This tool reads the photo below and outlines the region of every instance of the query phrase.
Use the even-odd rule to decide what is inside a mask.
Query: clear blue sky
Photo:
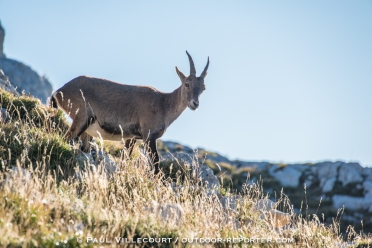
[[[195,112],[187,109],[169,128],[162,139],[177,141],[195,148],[201,147],[220,152],[232,159],[259,160],[278,162],[314,162],[326,160],[358,161],[364,166],[372,166],[372,1],[363,0],[355,1],[344,0],[280,1],[125,1],[40,1],[0,0],[0,19],[6,30],[5,51],[7,57],[22,61],[50,79],[56,89],[75,77],[84,74],[108,79],[128,84],[150,85],[169,93],[181,84],[174,68],[175,64],[186,73],[190,72],[185,49],[193,56],[198,74],[202,71],[209,55],[211,61],[206,82],[207,89],[201,97],[199,110]]]

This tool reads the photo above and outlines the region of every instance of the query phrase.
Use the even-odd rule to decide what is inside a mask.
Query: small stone
[[[0,112],[0,123],[6,123],[10,121],[10,116],[8,112],[5,108],[2,108]]]
[[[165,223],[182,224],[183,209],[182,209],[181,205],[177,204],[160,204],[157,202],[153,200],[151,204],[145,208],[145,210],[156,215]]]

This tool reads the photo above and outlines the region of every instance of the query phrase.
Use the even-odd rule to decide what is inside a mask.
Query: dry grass
[[[99,241],[105,241],[102,245],[106,247],[116,245],[116,239],[158,238],[171,239],[173,243],[162,243],[157,246],[185,246],[181,239],[206,238],[215,239],[215,243],[208,244],[220,247],[227,247],[235,245],[246,246],[279,247],[285,245],[278,240],[289,240],[291,246],[304,247],[337,247],[345,242],[339,231],[338,219],[332,225],[326,226],[316,217],[304,219],[293,215],[291,225],[284,228],[276,228],[272,221],[261,218],[260,212],[254,209],[257,201],[266,197],[263,193],[262,184],[245,185],[233,209],[225,208],[221,202],[221,195],[201,185],[195,185],[191,174],[177,177],[175,181],[164,177],[155,178],[149,170],[148,160],[143,156],[136,156],[129,160],[123,159],[122,153],[113,146],[107,147],[119,153],[115,160],[120,171],[108,177],[103,166],[98,166],[94,169],[86,169],[79,179],[73,177],[73,168],[82,167],[74,157],[76,152],[61,138],[66,126],[60,127],[56,120],[47,117],[47,111],[39,104],[35,104],[34,109],[29,110],[43,117],[34,119],[26,111],[22,115],[12,114],[12,120],[8,123],[0,123],[1,159],[2,164],[0,198],[0,246],[5,247],[73,247],[100,246]],[[282,194],[278,202],[278,209],[293,214],[289,200]],[[164,212],[156,211],[156,206],[173,209],[169,215],[164,218]],[[362,238],[350,230],[347,241],[351,242]],[[12,99],[19,100],[13,96],[8,96],[8,110],[12,105]],[[271,239],[271,242],[257,243],[257,238]],[[255,242],[248,242],[238,238],[250,238],[255,238]],[[86,243],[87,238],[96,238],[98,243],[90,242]],[[137,246],[152,246],[157,244],[138,243]],[[11,110],[16,113],[20,111],[18,107]],[[119,243],[125,247],[129,244]],[[81,237],[83,242],[79,243]]]

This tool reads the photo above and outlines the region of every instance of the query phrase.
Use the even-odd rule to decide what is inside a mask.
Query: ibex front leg
[[[126,139],[125,142],[125,146],[127,150],[128,156],[130,158],[133,151],[134,146],[136,142],[136,139],[134,138],[130,139]]]

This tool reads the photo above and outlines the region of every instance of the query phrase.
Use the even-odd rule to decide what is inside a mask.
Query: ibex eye
[[[186,85],[184,86],[189,87],[189,84],[187,83],[184,84]]]

